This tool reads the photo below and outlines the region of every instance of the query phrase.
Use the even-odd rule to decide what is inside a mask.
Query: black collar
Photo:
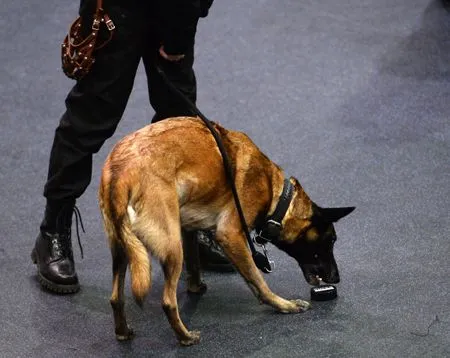
[[[282,229],[282,221],[287,211],[292,199],[294,188],[292,184],[289,179],[285,179],[284,182],[283,190],[276,207],[272,215],[268,216],[262,226],[257,228],[257,234],[255,240],[257,243],[262,245],[268,242],[272,242],[278,238]]]

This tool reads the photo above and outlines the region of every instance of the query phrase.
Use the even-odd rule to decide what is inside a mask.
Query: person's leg
[[[108,12],[116,25],[116,29],[113,40],[96,54],[96,61],[91,73],[76,83],[66,98],[66,110],[55,132],[54,140],[50,155],[48,177],[44,190],[47,201],[44,217],[31,257],[38,267],[38,279],[44,287],[55,292],[64,293],[74,293],[80,288],[75,270],[71,242],[71,227],[75,201],[85,190],[90,183],[92,171],[92,155],[100,149],[105,140],[113,134],[125,108],[132,89],[135,75],[141,56],[138,29],[130,11],[115,8]],[[88,27],[91,22],[87,19]]]
[[[166,83],[159,73],[156,73],[156,66],[150,66],[150,69],[147,71],[149,80],[149,92],[151,104],[155,111],[155,115],[152,119],[152,123],[156,122],[165,118],[181,116],[196,116],[195,112],[185,104],[178,94],[173,91]],[[156,63],[168,78],[184,96],[185,96],[194,104],[196,103],[197,91],[196,77],[193,68],[194,54],[192,49],[182,60],[177,63],[173,63],[159,57]]]
[[[167,84],[163,77],[157,72],[157,65],[164,73],[170,82],[184,95],[193,103],[196,104],[197,94],[197,86],[195,73],[193,68],[194,60],[194,47],[186,52],[184,58],[177,62],[171,62],[161,57],[158,52],[160,44],[158,32],[157,28],[151,26],[149,36],[149,45],[143,56],[143,61],[145,68],[147,79],[150,103],[155,111],[155,115],[152,119],[152,123],[156,122],[165,118],[181,116],[195,116],[194,112]]]

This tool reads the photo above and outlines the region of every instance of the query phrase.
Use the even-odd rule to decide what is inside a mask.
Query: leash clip
[[[261,248],[263,246],[267,243],[271,241],[269,240],[262,235],[262,230],[258,233],[257,233],[253,236],[253,240],[254,244]]]
[[[268,252],[266,247],[266,243],[270,241],[267,240],[259,234],[254,234],[252,238],[252,240],[256,246],[261,247],[263,252],[257,252],[256,257],[254,255],[254,259],[256,264],[259,269],[265,273],[270,273],[272,272],[275,265],[274,261],[269,259]],[[263,239],[258,241],[258,238]]]
[[[272,239],[266,236],[269,236],[264,234],[268,231],[266,231],[263,229],[260,230],[254,234],[253,240],[255,244],[261,247],[268,243],[272,241]]]
[[[266,273],[271,273],[275,267],[275,263],[274,261],[269,259],[268,252],[264,243],[262,246],[261,244],[263,251],[263,253],[266,258],[268,263],[269,263],[269,267],[268,267],[263,271]]]

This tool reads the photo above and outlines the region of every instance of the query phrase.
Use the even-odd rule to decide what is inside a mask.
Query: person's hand
[[[167,54],[164,50],[164,46],[161,46],[159,50],[159,54],[165,59],[172,62],[177,62],[184,58],[185,56],[184,54],[176,55],[171,55]]]

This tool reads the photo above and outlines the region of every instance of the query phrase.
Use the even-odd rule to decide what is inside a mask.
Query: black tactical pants
[[[106,139],[112,136],[123,114],[132,89],[138,66],[142,58],[147,77],[150,103],[156,113],[153,121],[175,116],[193,114],[171,89],[166,84],[156,70],[157,63],[170,80],[194,103],[196,99],[196,81],[193,69],[194,49],[190,49],[182,60],[175,63],[164,60],[158,53],[161,42],[154,11],[148,1],[129,0],[111,2],[105,2],[105,8],[115,24],[116,28],[112,41],[96,53],[96,60],[92,72],[76,83],[66,98],[66,109],[56,130],[50,157],[48,176],[43,195],[51,202],[59,202],[76,199],[81,196],[91,181],[93,153],[98,152]],[[89,17],[93,12],[93,7],[84,5],[95,5],[95,1],[83,0],[80,11],[89,32],[91,23]]]

